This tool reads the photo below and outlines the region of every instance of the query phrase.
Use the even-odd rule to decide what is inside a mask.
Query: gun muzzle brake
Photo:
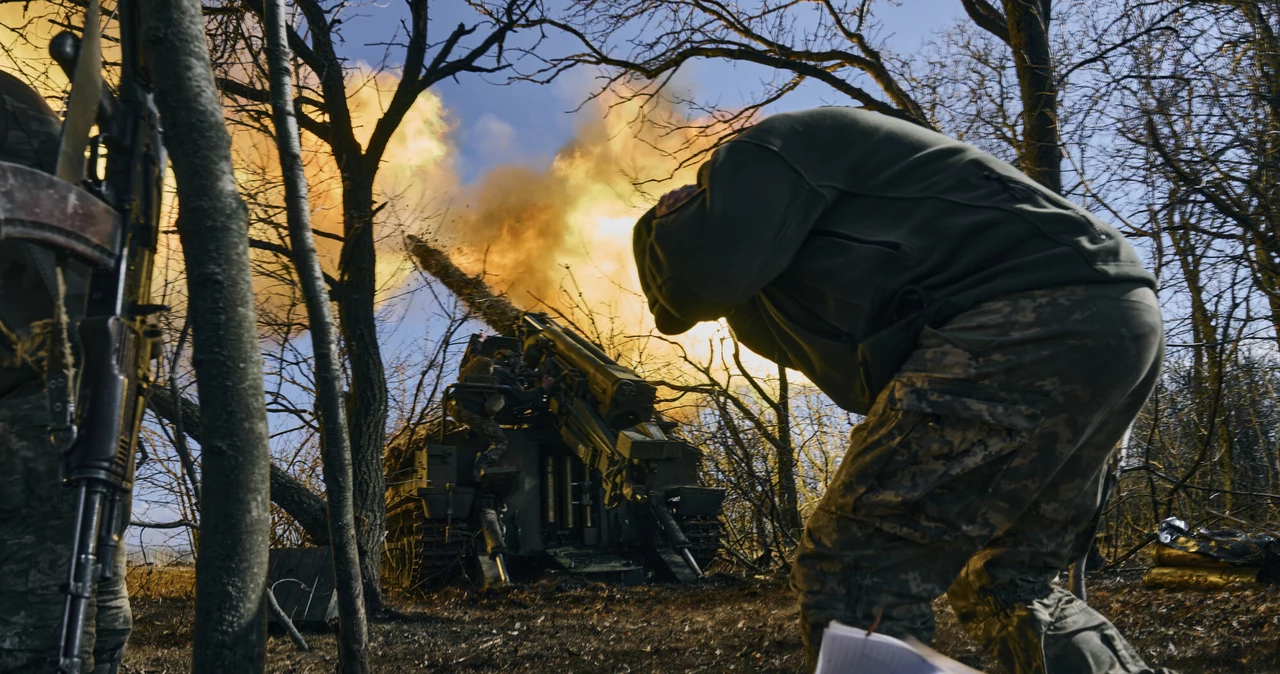
[[[68,77],[73,79],[75,67],[80,48],[80,38],[71,31],[63,31],[50,40],[49,47],[50,55],[59,65]]]

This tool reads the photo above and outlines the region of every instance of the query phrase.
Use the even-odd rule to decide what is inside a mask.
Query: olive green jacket
[[[923,326],[940,324],[981,301],[1020,291],[1073,284],[1137,282],[1154,287],[1156,282],[1129,243],[1112,227],[1036,183],[1010,165],[967,144],[892,117],[858,109],[830,107],[771,116],[718,148],[698,171],[698,193],[682,205],[651,209],[635,226],[633,243],[642,286],[661,331],[677,334],[697,322],[725,318],[740,341],[754,352],[802,372],[843,408],[862,414],[912,351]]]
[[[29,330],[35,322],[52,317],[55,259],[54,250],[37,244],[13,239],[0,239],[0,398],[23,385],[41,379],[43,374],[24,361],[27,342],[38,337]],[[51,173],[55,170],[61,126],[58,118],[34,90],[10,74],[0,71],[0,160]],[[72,261],[67,266],[67,307],[73,321],[82,313],[89,272],[83,263]]]

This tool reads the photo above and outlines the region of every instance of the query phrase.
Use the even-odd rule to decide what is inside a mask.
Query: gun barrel
[[[618,363],[589,341],[570,330],[565,330],[546,317],[526,315],[525,322],[550,344],[560,358],[586,378],[591,394],[598,402],[598,411],[608,424],[621,428],[648,421],[652,418],[656,388],[630,369]]]
[[[104,500],[107,495],[108,487],[99,481],[81,481],[78,491],[76,532],[66,594],[66,603],[63,618],[58,665],[58,674],[80,674],[82,663],[81,651],[84,643],[84,632],[88,617],[89,603],[92,597],[98,563],[98,531],[100,526]]]
[[[572,340],[585,350],[599,362],[612,367],[623,368],[620,364],[605,353],[600,347],[586,339],[574,331],[565,331],[560,329],[556,326],[557,331]]]
[[[702,571],[693,556],[689,548],[686,547],[679,550],[684,560],[697,577],[702,578],[704,575]]]
[[[553,323],[547,322],[541,332],[550,339],[561,356],[576,368],[590,375],[612,366],[621,369],[616,363],[600,359],[596,354],[584,347],[582,343],[570,337],[568,333]]]

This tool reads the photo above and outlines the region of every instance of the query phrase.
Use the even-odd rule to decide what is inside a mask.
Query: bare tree
[[[1149,240],[1167,293],[1179,311],[1167,321],[1172,347],[1164,380],[1134,432],[1117,497],[1105,529],[1116,563],[1128,560],[1147,542],[1156,523],[1172,514],[1200,524],[1230,522],[1219,515],[1263,521],[1274,517],[1276,460],[1272,439],[1275,365],[1271,350],[1278,336],[1276,213],[1275,135],[1280,115],[1274,3],[1185,1],[1116,3],[1127,25],[1128,39],[1118,41],[1105,62],[1105,83],[1112,91],[1104,111],[1116,138],[1110,158],[1111,178],[1095,182],[1094,190],[1111,189],[1115,203],[1132,214],[1131,227]]]
[[[736,342],[726,337],[705,361],[691,356],[679,342],[613,330],[608,316],[598,316],[578,290],[570,286],[557,306],[544,306],[618,360],[659,384],[671,395],[662,401],[666,413],[682,415],[686,421],[684,432],[707,453],[706,471],[712,483],[725,488],[729,495],[723,519],[728,537],[726,549],[732,564],[758,572],[781,568],[788,560],[800,533],[802,505],[810,508],[824,490],[835,461],[826,447],[818,447],[826,437],[847,431],[848,418],[836,430],[815,406],[805,406],[801,418],[794,415],[792,396],[798,394],[781,369],[776,379],[767,379],[745,367]],[[487,285],[482,275],[470,276],[457,267],[443,250],[417,237],[408,237],[409,252],[423,270],[440,280],[453,294],[467,304],[478,317],[501,334],[513,335],[522,311]],[[659,355],[644,347],[651,340],[663,341],[669,348]],[[811,483],[806,504],[800,501],[798,484]],[[798,433],[797,424],[810,427],[808,433]]]
[[[572,36],[582,51],[541,57],[543,67],[524,76],[542,82],[570,68],[588,64],[606,73],[600,91],[620,92],[624,98],[667,98],[704,114],[711,122],[698,122],[710,136],[748,124],[762,109],[779,101],[807,81],[818,81],[854,104],[938,130],[940,121],[922,103],[924,92],[891,53],[875,39],[877,3],[872,0],[768,0],[748,6],[691,0],[577,0],[559,15],[539,17],[530,24]],[[1018,166],[1034,179],[1057,192],[1063,192],[1058,93],[1065,74],[1074,73],[1096,53],[1072,54],[1075,62],[1062,62],[1062,53],[1054,49],[1055,6],[1050,0],[1005,0],[1000,8],[986,0],[959,0],[974,27],[1001,47],[992,53],[1002,69],[1007,63],[1016,74],[1017,128],[1012,138]],[[680,68],[697,59],[748,63],[774,70],[778,75],[741,108],[728,110],[680,95],[670,86]],[[701,152],[693,152],[683,159],[690,161]]]
[[[261,360],[257,341],[247,239],[247,212],[236,187],[230,153],[230,142],[212,72],[200,3],[196,0],[145,2],[142,7],[144,52],[155,81],[157,103],[164,121],[165,141],[173,163],[181,206],[178,226],[186,261],[196,367],[202,416],[208,423],[204,433],[201,538],[205,544],[197,561],[197,590],[193,666],[195,672],[263,671],[266,641],[265,591],[269,529],[269,459]]]
[[[518,23],[526,19],[531,0],[508,0],[492,22],[470,25],[460,24],[437,43],[430,38],[429,0],[410,0],[402,37],[387,40],[403,46],[403,64],[398,73],[399,81],[364,147],[357,139],[345,86],[350,68],[335,49],[347,3],[299,0],[304,26],[288,29],[288,41],[316,89],[293,99],[300,127],[323,141],[341,170],[343,223],[339,275],[329,283],[329,292],[336,302],[350,376],[349,431],[353,455],[354,497],[365,599],[369,611],[376,616],[382,609],[379,569],[385,525],[383,458],[387,418],[387,379],[377,332],[375,220],[381,207],[375,203],[375,179],[391,138],[418,97],[440,81],[471,73],[489,73],[503,69],[502,45]],[[265,104],[271,100],[268,88],[259,80],[247,79],[242,69],[239,77],[225,76],[218,81],[224,93],[245,102]],[[243,5],[260,20],[264,5],[252,0]],[[241,30],[240,35],[252,36],[253,30]]]
[[[287,44],[287,27],[282,0],[265,0],[263,28],[266,35],[276,136],[286,193],[287,214],[294,265],[306,299],[317,383],[317,397],[321,411],[323,463],[328,504],[328,520],[340,622],[339,662],[343,672],[358,674],[368,671],[368,637],[353,509],[351,454],[348,440],[336,341],[328,294],[312,234],[307,180],[304,171],[298,128],[292,104],[293,80],[290,51]]]
[[[327,512],[324,500],[287,471],[272,463],[270,467],[270,488],[271,500],[294,519],[315,545],[326,545],[329,541]],[[186,398],[175,398],[169,388],[152,389],[149,399],[149,409],[159,418],[178,428],[188,437],[201,445],[203,424],[198,403]]]

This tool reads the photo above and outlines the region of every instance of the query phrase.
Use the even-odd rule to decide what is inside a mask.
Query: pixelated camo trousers
[[[867,628],[879,617],[879,632],[930,641],[935,627],[930,602],[945,592],[965,629],[1012,674],[1123,674],[1158,671],[1149,668],[1109,621],[1051,581],[1088,547],[1109,457],[1155,385],[1163,354],[1163,330],[1156,295],[1141,285],[1070,286],[1020,293],[978,305],[936,329],[926,329],[911,357],[878,398],[863,424],[853,430],[850,448],[820,504],[805,526],[790,580],[799,597],[807,658],[813,668],[823,628],[832,620]]]
[[[75,494],[61,485],[61,460],[48,438],[48,402],[42,389],[28,386],[25,391],[0,397],[0,551],[0,667],[0,674],[34,673],[47,674],[56,667],[65,597],[61,589],[68,575],[75,516]],[[116,580],[98,585],[95,607],[91,607],[84,657],[89,657],[86,671],[105,672],[121,657],[133,622],[124,581],[125,552],[122,546],[116,559]]]

